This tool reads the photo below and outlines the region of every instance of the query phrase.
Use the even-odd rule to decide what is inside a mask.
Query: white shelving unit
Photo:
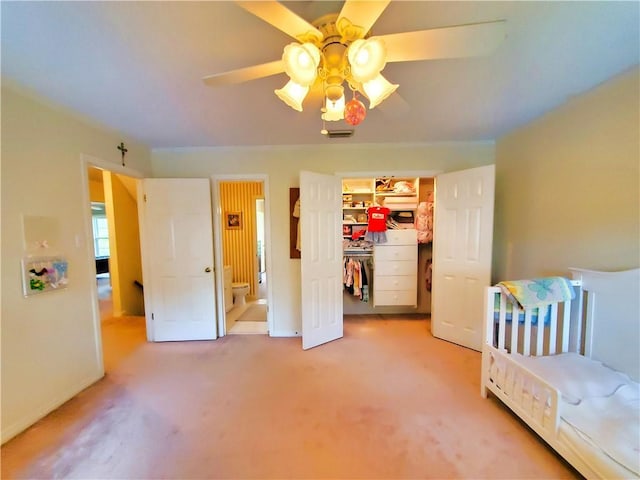
[[[374,204],[384,206],[393,212],[392,217],[398,218],[406,214],[406,220],[413,219],[417,208],[419,195],[419,178],[379,177],[381,178],[362,178],[344,179],[342,187],[343,203],[343,237],[350,237],[354,231],[354,227],[366,227],[368,220],[366,214],[367,209]]]
[[[355,231],[365,230],[368,223],[366,212],[368,208],[374,204],[374,178],[363,178],[361,179],[344,179],[342,185],[343,209],[343,237],[351,237]]]
[[[367,230],[367,209],[373,205],[383,206],[391,210],[391,217],[395,219],[400,228],[387,230],[387,243],[374,245],[373,250],[374,265],[373,270],[373,306],[390,306],[417,307],[417,282],[418,260],[417,236],[413,221],[417,209],[419,196],[419,178],[408,178],[386,177],[384,178],[368,178],[344,179],[342,188],[343,202],[343,238],[351,237],[354,232]]]

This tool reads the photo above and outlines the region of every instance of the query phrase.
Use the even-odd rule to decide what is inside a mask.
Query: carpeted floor
[[[271,338],[265,335],[230,335],[216,341],[144,343],[144,319],[132,317],[103,323],[107,376],[2,447],[2,478],[198,479],[219,478],[233,479],[328,478],[370,479],[461,478],[581,478],[494,398],[482,399],[479,393],[480,354],[431,337],[427,321],[346,318],[344,338],[303,352],[300,338]]]
[[[248,306],[248,307],[236,321],[267,321],[267,305],[259,303],[254,303]]]

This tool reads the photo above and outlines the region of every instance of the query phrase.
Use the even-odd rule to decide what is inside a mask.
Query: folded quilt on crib
[[[536,326],[538,322],[538,318],[541,317],[543,324],[548,325],[550,318],[550,306],[546,305],[532,310],[531,319],[531,325]],[[498,323],[500,314],[500,298],[495,295],[494,306],[494,320]],[[513,311],[514,309],[513,304],[507,303],[505,311],[505,316],[506,322],[511,322],[513,318]],[[518,320],[521,324],[525,322],[525,314],[523,310],[517,310],[518,316]]]
[[[498,286],[511,302],[521,308],[526,309],[544,306],[549,304],[571,300],[575,297],[573,288],[569,279],[562,277],[545,277],[547,278],[530,279],[498,282]]]

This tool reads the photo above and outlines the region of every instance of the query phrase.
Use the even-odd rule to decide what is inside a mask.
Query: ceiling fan
[[[389,82],[381,73],[387,62],[400,62],[489,55],[505,37],[503,20],[376,36],[371,36],[371,28],[389,4],[391,0],[377,1],[346,0],[340,12],[322,16],[310,24],[278,1],[236,1],[239,6],[299,41],[285,46],[282,59],[271,62],[207,76],[202,79],[206,85],[217,86],[240,83],[286,72],[290,79],[284,87],[274,92],[278,97],[295,110],[302,111],[302,104],[311,88],[321,88],[323,95],[322,119],[326,121],[344,120],[351,125],[358,125],[366,115],[364,104],[356,98],[358,93],[368,98],[370,110],[394,93],[398,86]],[[352,101],[346,102],[344,91],[345,82],[353,93]]]

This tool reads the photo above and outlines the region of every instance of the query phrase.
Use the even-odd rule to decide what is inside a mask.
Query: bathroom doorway
[[[219,335],[234,334],[267,334],[270,330],[270,289],[269,254],[270,248],[269,235],[267,178],[263,176],[216,176],[213,181],[214,223],[214,242],[218,279],[217,298],[221,299],[218,303]]]
[[[256,234],[257,256],[258,287],[257,292],[257,299],[266,301],[267,295],[266,262],[265,255],[264,214],[264,197],[260,198],[256,198]]]

